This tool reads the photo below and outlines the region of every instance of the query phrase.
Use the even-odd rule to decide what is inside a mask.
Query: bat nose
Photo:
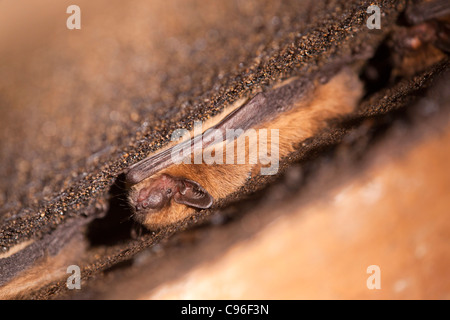
[[[166,199],[161,191],[159,190],[152,189],[148,188],[143,188],[139,193],[136,203],[136,209],[138,210],[149,209],[159,209],[163,207],[166,201]]]

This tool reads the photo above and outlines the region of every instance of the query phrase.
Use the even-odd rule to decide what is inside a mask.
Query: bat
[[[295,150],[295,146],[313,135],[326,125],[326,121],[352,111],[358,103],[362,93],[362,86],[356,72],[349,68],[345,68],[325,83],[292,77],[267,92],[260,93],[247,101],[241,100],[204,125],[202,132],[191,132],[183,134],[186,138],[180,142],[175,141],[164,150],[153,154],[129,168],[126,177],[130,189],[128,199],[134,211],[133,218],[151,230],[158,229],[185,219],[197,210],[210,208],[219,199],[224,198],[237,190],[250,178],[258,174],[276,174],[279,161]],[[181,157],[174,156],[179,150],[184,150],[184,161],[180,162]],[[229,135],[230,130],[239,134]],[[216,161],[210,162],[211,155]],[[202,155],[210,155],[202,159]],[[200,156],[201,161],[195,161]]]
[[[405,26],[400,26],[395,32],[392,37],[391,46],[393,49],[393,64],[397,66],[398,71],[393,74],[409,75],[413,75],[421,71],[444,58],[450,51],[450,2],[446,0],[435,0],[431,1],[415,1],[413,5],[408,6],[404,14]]]
[[[410,29],[416,33],[415,43],[411,44],[416,47],[424,43],[432,43],[437,48],[446,53],[450,53],[450,2],[446,0],[436,0],[432,1],[422,1],[413,6],[408,7],[405,14],[406,20],[409,24],[414,26]]]
[[[312,136],[326,125],[327,120],[347,114],[353,110],[362,96],[362,85],[355,72],[346,68],[324,83],[307,79],[291,78],[266,92],[258,94],[249,100],[240,100],[203,126],[204,130],[184,133],[182,142],[172,141],[167,148],[152,155],[129,168],[126,177],[129,188],[128,200],[133,210],[134,219],[149,229],[158,229],[185,219],[198,210],[210,208],[218,200],[226,197],[240,188],[251,177],[268,169],[276,169],[279,160],[291,153],[300,142]],[[393,36],[394,42],[392,55],[403,75],[438,61],[450,50],[450,2],[443,0],[416,2],[406,8],[405,18],[409,26],[400,30],[399,34]],[[241,133],[230,138],[226,133],[230,130],[237,130]],[[185,161],[180,162],[181,157],[176,155],[179,150],[184,150]],[[250,151],[264,149],[264,156]],[[239,161],[237,154],[244,154],[245,161]],[[207,162],[212,157],[217,161]],[[205,152],[210,157],[203,158]],[[278,135],[269,135],[269,131]],[[246,146],[239,149],[237,145]],[[256,138],[251,138],[256,132]]]
[[[127,179],[129,191],[128,198],[133,210],[133,217],[152,231],[187,218],[197,210],[211,208],[219,200],[238,190],[253,175],[261,174],[263,169],[277,169],[278,160],[286,157],[300,145],[302,141],[310,137],[326,126],[327,120],[352,112],[358,102],[362,92],[361,84],[355,71],[346,68],[324,83],[313,79],[292,78],[267,91],[250,98],[239,100],[219,115],[203,123],[201,132],[188,132],[179,140],[174,141],[142,161],[130,167],[127,173]],[[22,243],[0,255],[1,285],[0,296],[4,298],[46,283],[49,276],[57,277],[55,270],[59,270],[76,256],[80,256],[85,249],[82,243],[83,232],[77,228],[66,228],[67,222],[62,229],[50,233],[41,240]],[[408,34],[409,49],[425,43],[430,43],[445,52],[449,53],[449,19],[450,5],[447,0],[423,1],[416,6],[409,7],[405,13],[406,19],[413,26]],[[252,157],[252,148],[266,145],[265,157]],[[186,157],[189,161],[180,161],[172,155],[178,150],[188,150]],[[244,162],[239,163],[239,142],[244,142]],[[240,134],[227,139],[227,130],[242,130]],[[224,160],[210,163],[204,156],[209,154],[210,158]],[[78,246],[73,251],[61,250],[72,245]],[[227,160],[227,155],[232,151],[231,164]],[[35,270],[24,270],[35,264]],[[256,139],[249,139],[253,136],[249,132],[256,133]],[[196,160],[199,153],[202,157],[200,162]],[[270,133],[278,132],[278,139]],[[73,235],[81,235],[74,240]]]
[[[363,69],[363,78],[366,85],[366,97],[388,85],[392,84],[402,78],[414,76],[446,58],[450,52],[450,2],[446,0],[421,0],[417,1],[410,1],[397,23],[378,48],[374,55]]]

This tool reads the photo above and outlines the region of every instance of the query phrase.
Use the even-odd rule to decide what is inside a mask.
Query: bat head
[[[133,216],[137,221],[152,229],[159,225],[171,223],[181,220],[187,216],[195,209],[208,209],[213,203],[213,198],[200,184],[195,181],[180,177],[174,177],[168,174],[160,174],[142,181],[132,187],[129,196],[129,201],[131,206],[135,212]]]

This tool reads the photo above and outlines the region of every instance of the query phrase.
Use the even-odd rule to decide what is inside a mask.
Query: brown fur
[[[294,108],[290,111],[280,115],[271,121],[260,125],[256,129],[268,129],[268,143],[270,147],[270,129],[279,129],[279,159],[283,158],[293,151],[298,143],[310,137],[326,125],[326,120],[351,112],[356,105],[361,95],[362,87],[356,75],[348,70],[344,70],[325,84],[316,86],[313,92],[306,97],[296,102]],[[129,198],[132,206],[137,195],[141,189],[149,186],[163,174],[167,174],[176,177],[181,177],[198,182],[215,200],[223,198],[234,192],[246,182],[250,175],[257,174],[262,165],[258,162],[257,164],[249,164],[249,143],[246,143],[246,164],[240,164],[181,164],[173,165],[142,181],[132,187]],[[137,220],[150,229],[157,229],[167,225],[175,223],[188,217],[194,213],[195,209],[173,202],[159,211],[140,215]],[[241,135],[237,140],[246,138]],[[237,155],[235,151],[235,160]]]

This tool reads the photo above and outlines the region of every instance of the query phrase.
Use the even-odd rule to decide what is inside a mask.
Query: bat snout
[[[137,194],[136,200],[134,201],[136,210],[138,211],[147,210],[158,210],[162,208],[167,204],[170,199],[167,196],[167,192],[163,192],[163,190],[147,187],[149,188],[144,188],[140,190]]]

